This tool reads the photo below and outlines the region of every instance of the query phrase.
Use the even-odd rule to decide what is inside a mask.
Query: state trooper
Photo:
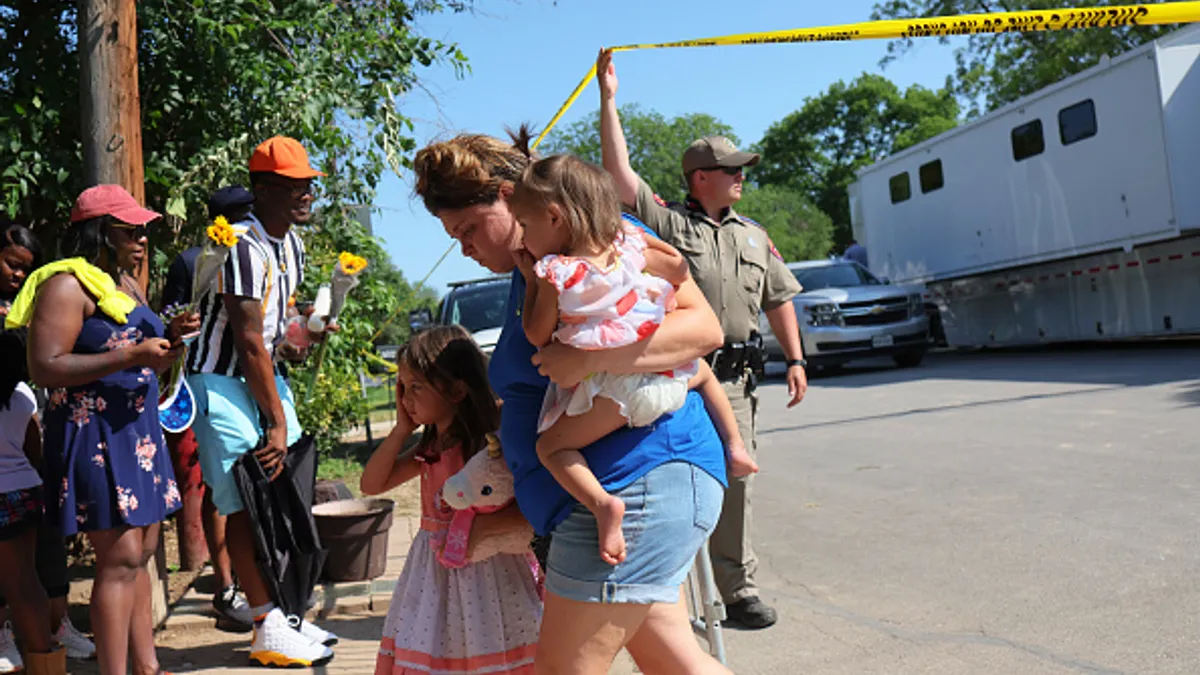
[[[725,336],[725,345],[707,357],[734,408],[741,433],[752,455],[756,454],[755,422],[758,403],[755,380],[761,375],[764,359],[761,336],[757,331],[760,309],[764,311],[787,359],[788,408],[800,403],[806,393],[807,381],[798,325],[792,299],[802,289],[761,225],[735,212],[732,207],[742,196],[745,168],[759,163],[760,155],[740,151],[725,137],[711,136],[694,141],[682,155],[682,170],[689,189],[683,204],[663,202],[632,169],[615,99],[618,84],[611,52],[602,51],[596,64],[601,96],[601,142],[604,167],[615,179],[623,203],[649,227],[682,252],[690,265],[691,273],[720,320]],[[709,541],[715,579],[730,618],[748,628],[765,628],[777,622],[777,612],[760,600],[754,579],[757,563],[750,541],[750,477],[730,480],[721,518]]]

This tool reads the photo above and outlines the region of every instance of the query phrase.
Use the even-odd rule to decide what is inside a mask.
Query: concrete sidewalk
[[[318,584],[315,593],[315,605],[308,617],[310,621],[372,612],[386,614],[397,581],[403,569],[411,542],[419,526],[418,517],[396,515],[388,537],[387,565],[383,575],[375,580],[364,582]],[[215,624],[211,592],[201,592],[202,584],[195,584],[172,609],[169,618],[161,630],[179,633],[199,629],[212,629]],[[209,567],[201,576],[202,580],[212,575]]]
[[[367,582],[318,584],[315,595],[315,605],[308,618],[342,638],[335,648],[336,656],[330,664],[313,670],[322,673],[334,669],[343,673],[373,673],[384,619],[389,608],[395,585],[403,569],[411,542],[419,526],[419,519],[412,516],[397,516],[389,533],[386,571],[380,578]],[[164,668],[176,673],[262,673],[264,669],[248,665],[250,634],[227,633],[216,629],[210,594],[202,593],[194,586],[176,606],[158,636],[159,656]]]
[[[333,662],[313,672],[368,673],[373,672],[384,619],[419,521],[414,517],[397,515],[389,534],[386,572],[372,582],[319,584],[316,593],[316,605],[308,617],[341,637]],[[198,581],[172,609],[168,619],[155,636],[162,669],[174,673],[216,674],[264,673],[265,669],[247,665],[251,634],[218,631],[211,603],[212,572],[210,567],[201,575]],[[75,675],[99,675],[98,665],[93,662],[69,662],[68,671]]]
[[[314,673],[365,674],[373,673],[384,621],[389,608],[395,585],[404,567],[411,542],[419,528],[419,518],[398,514],[389,534],[387,566],[384,575],[372,582],[320,584],[316,592],[316,605],[308,617],[342,638],[335,649],[335,658],[325,666],[313,669]],[[206,570],[199,580],[171,610],[170,616],[156,636],[159,658],[164,671],[202,675],[260,675],[269,669],[249,665],[248,658],[251,634],[218,631],[211,605],[212,595],[197,588],[211,590],[211,570]],[[629,657],[622,652],[610,672],[614,675],[630,675],[636,671]],[[72,662],[67,669],[74,675],[99,675],[95,661],[86,663]]]

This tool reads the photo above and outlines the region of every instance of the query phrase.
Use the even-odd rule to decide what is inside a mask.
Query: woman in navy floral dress
[[[81,193],[72,212],[72,224],[62,238],[63,253],[71,259],[48,265],[50,276],[36,277],[27,282],[38,286],[30,324],[29,361],[34,382],[52,390],[45,418],[46,516],[56,520],[64,534],[85,532],[97,553],[96,578],[90,602],[101,675],[125,675],[130,651],[134,675],[155,675],[159,670],[152,633],[151,590],[146,565],[155,551],[161,522],[180,506],[180,495],[158,418],[158,372],[165,371],[180,354],[177,338],[195,327],[197,317],[180,317],[167,329],[146,303],[130,274],[147,255],[146,225],[160,215],[142,208],[120,186],[101,185]]]
[[[55,389],[51,394],[45,418],[47,446],[63,450],[47,456],[48,471],[56,482],[48,486],[57,496],[47,507],[66,535],[125,527],[147,527],[161,522],[180,506],[181,500],[157,415],[158,386],[156,373],[151,367],[135,365],[81,386]],[[85,320],[74,346],[74,354],[101,354],[132,348],[150,338],[164,337],[165,327],[153,311],[140,304],[128,316],[128,322],[123,326],[99,312]]]

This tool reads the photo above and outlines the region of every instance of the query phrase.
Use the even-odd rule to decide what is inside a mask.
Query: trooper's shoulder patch
[[[775,246],[767,233],[767,228],[756,221],[743,215],[738,214],[742,220],[747,223],[755,226],[762,230],[767,242],[768,249],[772,255],[781,261],[784,261],[784,258]]]

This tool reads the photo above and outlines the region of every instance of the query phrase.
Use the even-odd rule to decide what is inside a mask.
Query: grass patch
[[[328,457],[323,459],[318,463],[317,478],[321,480],[340,480],[345,482],[349,487],[352,483],[356,485],[364,467],[354,459],[343,457]]]
[[[362,497],[359,486],[363,470],[373,451],[381,439],[376,439],[374,447],[368,445],[365,441],[344,443],[340,445],[332,452],[319,458],[316,477],[320,480],[342,481],[356,498]],[[420,513],[420,480],[414,480],[382,495],[395,501],[400,512],[408,514]],[[410,438],[406,446],[406,451],[414,445],[420,437],[419,433]]]
[[[386,386],[373,387],[366,389],[366,396],[368,407],[368,416],[371,423],[389,422],[394,423],[396,419],[396,403],[394,399],[394,385],[389,382]]]
[[[317,470],[317,479],[322,480],[342,481],[356,496],[361,496],[358,488],[363,469],[372,451],[365,441],[355,443],[343,443],[331,453],[319,459]]]
[[[394,409],[389,408],[387,409],[383,409],[373,410],[369,412],[369,418],[372,423],[388,422],[394,424],[396,421],[396,413]]]
[[[366,388],[366,396],[370,410],[374,410],[384,408],[394,408],[395,404],[394,397],[394,386],[389,383],[387,386],[372,387]]]

